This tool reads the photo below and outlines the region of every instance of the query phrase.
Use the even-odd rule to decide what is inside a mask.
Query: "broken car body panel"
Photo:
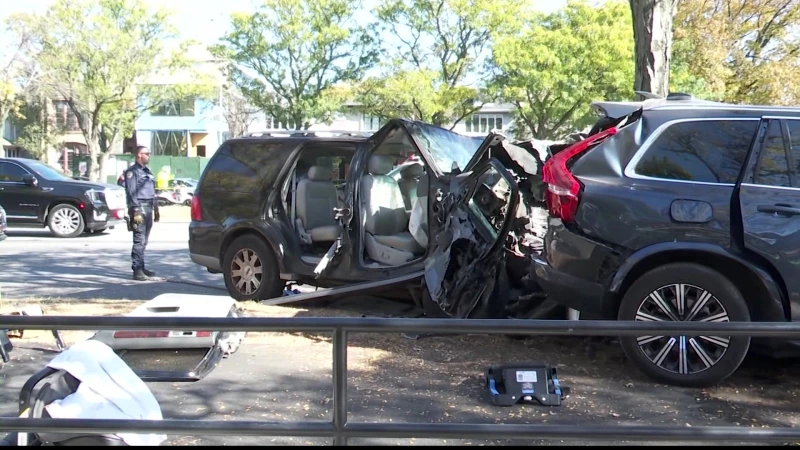
[[[511,218],[518,204],[519,189],[516,183],[497,160],[493,159],[478,166],[475,170],[443,181],[449,181],[449,192],[443,197],[448,200],[434,203],[431,207],[429,221],[432,239],[430,243],[431,255],[426,262],[425,279],[430,297],[447,315],[462,318],[472,317],[478,307],[482,307],[480,317],[503,314],[491,305],[498,271],[504,250],[503,243],[512,223]]]

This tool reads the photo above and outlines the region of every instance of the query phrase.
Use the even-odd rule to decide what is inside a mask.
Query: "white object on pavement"
[[[87,340],[75,344],[53,359],[47,366],[54,369],[66,371],[82,382],[76,392],[46,406],[47,411],[52,418],[102,419],[163,420],[159,403],[146,385],[124,361],[107,345],[97,340]],[[157,434],[141,434],[115,433],[130,446],[157,446],[167,439],[167,435]]]

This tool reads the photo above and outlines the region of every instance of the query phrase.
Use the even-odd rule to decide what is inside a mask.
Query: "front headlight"
[[[86,195],[92,203],[102,203],[104,198],[104,193],[105,192],[92,189],[91,189],[86,192]]]

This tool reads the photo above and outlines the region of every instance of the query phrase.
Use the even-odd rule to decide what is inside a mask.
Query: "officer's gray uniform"
[[[143,224],[134,225],[132,254],[132,271],[145,270],[145,262],[144,253],[154,221],[154,211],[158,211],[158,204],[156,200],[155,183],[155,178],[148,167],[135,163],[126,170],[125,179],[126,197],[129,215],[132,221],[136,212],[140,211],[144,217]]]

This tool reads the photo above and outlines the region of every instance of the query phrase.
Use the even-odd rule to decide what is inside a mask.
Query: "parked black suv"
[[[608,116],[590,137],[554,155],[544,167],[550,218],[543,254],[535,260],[534,271],[543,287],[561,303],[580,312],[581,318],[650,321],[698,321],[703,322],[760,321],[788,322],[800,316],[800,232],[800,109],[722,104],[691,100],[652,99],[639,103],[598,102],[594,106]],[[625,354],[647,375],[671,384],[699,386],[721,382],[738,368],[752,344],[749,337],[700,336],[646,336],[620,338]],[[794,348],[794,342],[752,339],[753,347],[777,356]]]
[[[124,223],[126,204],[124,189],[115,185],[74,180],[38,160],[15,158],[0,158],[0,204],[5,210],[9,228],[18,227],[47,227],[54,236],[67,238],[76,237],[85,231],[98,232]]]
[[[502,291],[509,283],[495,283],[512,267],[524,267],[523,274],[530,270],[530,240],[526,239],[527,206],[530,201],[528,177],[539,170],[533,155],[493,134],[483,139],[468,137],[421,122],[394,119],[370,137],[339,133],[289,132],[249,136],[224,142],[204,170],[192,200],[189,248],[192,260],[214,272],[222,272],[230,295],[237,300],[266,299],[280,296],[288,279],[324,288],[365,283],[416,285],[419,302],[455,317],[503,317],[508,295]]]

